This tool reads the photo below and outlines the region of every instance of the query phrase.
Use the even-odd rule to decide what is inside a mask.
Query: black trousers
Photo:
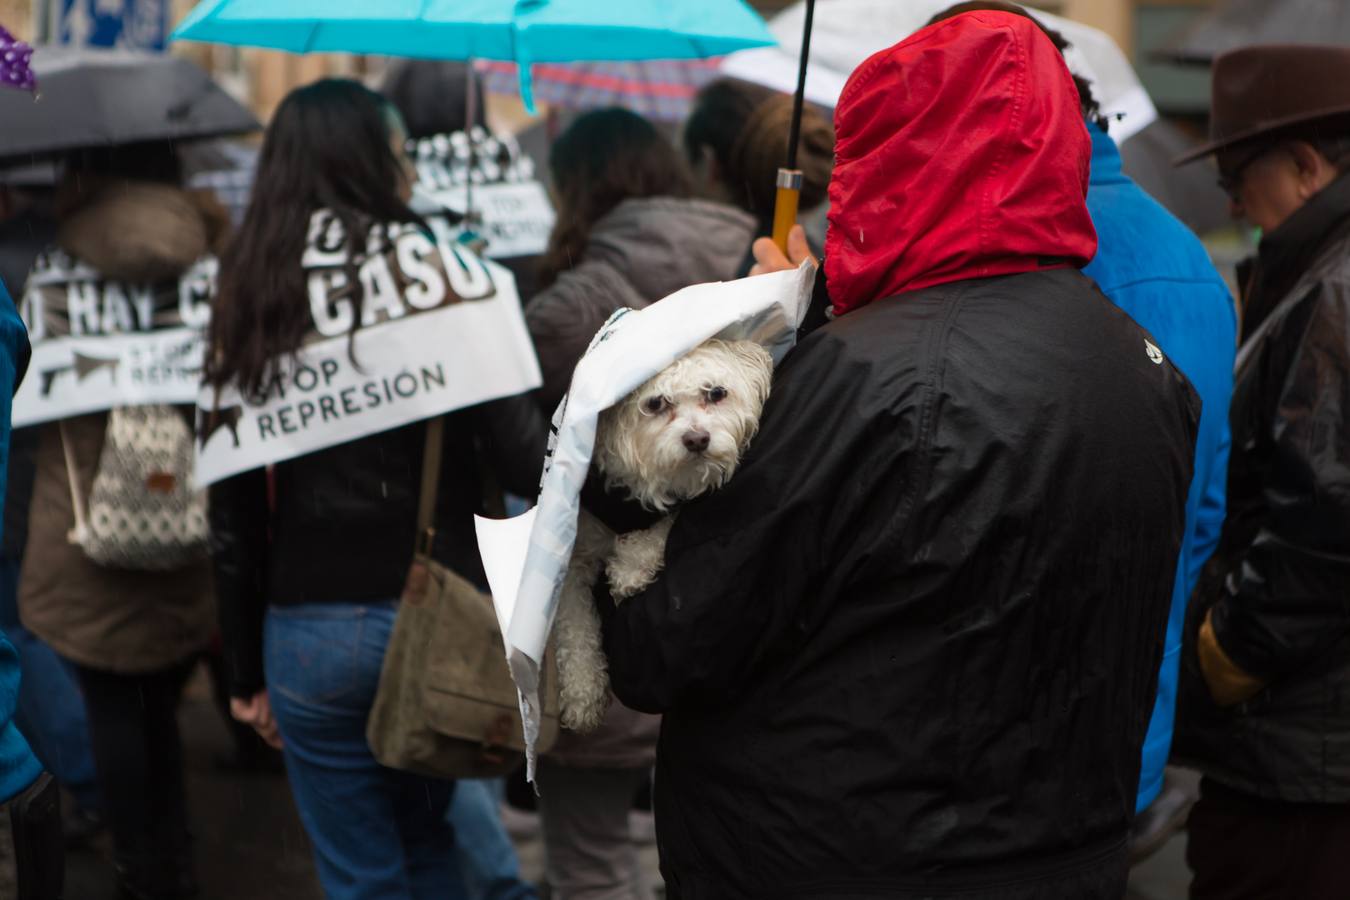
[[[1270,800],[1235,791],[1206,778],[1201,781],[1201,798],[1193,808],[1188,821],[1187,862],[1194,876],[1190,894],[1191,900],[1344,900],[1350,896],[1350,805],[1295,803]]]
[[[196,660],[189,660],[167,669],[141,674],[120,674],[78,666],[77,670],[86,705],[97,779],[116,854],[126,860],[188,858],[188,824],[183,756],[177,718],[178,703]]]

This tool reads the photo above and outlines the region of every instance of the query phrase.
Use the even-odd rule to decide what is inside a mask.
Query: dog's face
[[[768,352],[755,342],[710,340],[680,359],[602,414],[598,427],[596,460],[608,483],[623,485],[644,505],[662,512],[677,502],[719,487],[731,476],[755,432],[772,380],[773,362]]]

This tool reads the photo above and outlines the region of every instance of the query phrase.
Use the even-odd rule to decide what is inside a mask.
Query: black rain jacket
[[[724,489],[683,506],[668,539],[665,572],[650,588],[605,615],[605,645],[616,695],[635,709],[665,713],[654,785],[662,869],[671,898],[1118,898],[1125,886],[1124,843],[1135,800],[1141,747],[1153,704],[1173,576],[1181,540],[1200,401],[1183,376],[1148,343],[1148,335],[1074,270],[1062,269],[946,284],[876,302],[812,332],[783,362],[744,465]]]
[[[717,898],[1119,900],[1126,888],[1125,850],[1182,537],[1199,409],[1197,394],[1147,334],[1076,270],[1095,253],[1096,239],[1086,207],[1091,148],[1076,91],[1060,54],[1031,21],[1005,12],[974,12],[928,27],[858,66],[836,106],[836,153],[824,271],[836,319],[812,332],[783,360],[744,464],[724,488],[681,507],[668,538],[665,573],[644,592],[606,610],[605,645],[617,697],[640,710],[664,712],[655,783],[658,839],[668,894],[674,900]]]

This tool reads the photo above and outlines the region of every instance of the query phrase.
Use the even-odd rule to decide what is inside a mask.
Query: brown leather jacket
[[[1350,804],[1350,601],[1350,297],[1350,174],[1323,189],[1263,239],[1247,283],[1230,418],[1232,445],[1228,476],[1228,512],[1218,549],[1207,565],[1188,612],[1173,757],[1234,790],[1287,802]]]

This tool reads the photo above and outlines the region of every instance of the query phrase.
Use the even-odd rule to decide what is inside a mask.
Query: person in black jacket
[[[1127,840],[1180,542],[1199,410],[1196,394],[1151,338],[1079,273],[1097,245],[1085,204],[1090,147],[1073,82],[1054,44],[1029,20],[1002,12],[975,12],[931,26],[860,65],[840,98],[825,273],[835,319],[806,336],[781,364],[754,443],[729,485],[680,509],[666,546],[665,571],[648,590],[619,604],[601,603],[612,684],[621,702],[664,715],[655,782],[661,866],[671,898],[1119,898],[1125,890]]]
[[[1212,141],[1191,156],[1214,153],[1234,211],[1263,231],[1254,266],[1244,267],[1241,334],[1230,417],[1232,448],[1228,481],[1229,514],[1219,544],[1192,600],[1184,655],[1175,757],[1202,770],[1201,797],[1189,818],[1187,858],[1194,874],[1193,898],[1288,897],[1329,900],[1350,895],[1350,535],[1350,48],[1261,46],[1231,51],[1215,62]]]
[[[253,470],[211,486],[213,553],[234,714],[283,750],[293,792],[314,850],[320,880],[332,900],[444,897],[452,888],[453,836],[444,819],[453,784],[380,767],[366,743],[366,723],[413,552],[426,426],[417,422],[276,464],[271,471]],[[324,206],[342,221],[346,235],[365,236],[374,224],[420,221],[407,205],[410,188],[401,122],[386,101],[355,82],[330,80],[299,89],[281,103],[267,134],[246,219],[223,258],[210,328],[208,384],[238,386],[250,397],[263,391],[278,361],[295,352],[313,325],[301,256],[312,212]],[[530,398],[522,395],[447,414],[431,555],[472,582],[485,586],[472,520],[485,501],[484,463],[490,463],[504,486],[525,495],[537,486],[546,435],[544,422]]]

